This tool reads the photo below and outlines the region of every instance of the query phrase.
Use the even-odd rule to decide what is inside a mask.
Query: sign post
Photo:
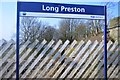
[[[107,25],[106,10],[106,6],[102,6],[88,5],[84,5],[68,4],[53,3],[37,2],[17,2],[17,25],[16,30],[17,28],[16,44],[16,79],[19,80],[19,21],[20,23],[19,17],[33,16],[40,17],[44,17],[45,19],[45,17],[49,18],[47,17],[54,18],[74,18],[91,19],[100,19],[105,20],[104,35],[104,78],[107,80]]]
[[[16,80],[19,80],[19,26],[20,18],[19,20],[20,15],[19,11],[20,13],[19,8],[20,6],[18,1],[17,4],[17,18],[16,31]]]
[[[104,79],[107,80],[107,13],[106,6],[104,7],[105,9],[104,8],[105,12],[104,16],[105,14],[105,20],[104,33]]]

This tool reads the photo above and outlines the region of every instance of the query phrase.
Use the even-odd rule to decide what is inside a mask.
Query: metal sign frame
[[[102,6],[88,5],[84,5],[68,4],[54,3],[32,2],[19,2],[18,0],[17,5],[17,15],[16,32],[16,79],[19,80],[19,33],[20,17],[25,16],[36,16],[43,17],[60,18],[76,18],[93,19],[104,19],[105,23],[104,28],[104,79],[107,80],[107,15],[106,6]],[[45,8],[46,6],[48,7],[52,7],[51,9],[49,8]],[[49,14],[47,17],[46,14]],[[93,10],[95,11],[92,11]],[[68,15],[70,16],[67,16]]]

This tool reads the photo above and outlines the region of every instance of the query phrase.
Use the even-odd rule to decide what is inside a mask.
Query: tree
[[[109,21],[111,19],[114,18],[114,14],[113,13],[115,9],[114,8],[118,3],[117,2],[113,2],[109,1],[110,2],[106,2],[105,4],[107,7],[107,17]],[[112,0],[114,1],[116,0]]]
[[[104,28],[104,20],[93,20],[94,27],[95,29],[94,28],[95,35],[98,35],[101,31],[102,33],[102,29]]]
[[[82,40],[84,37],[84,39],[87,38],[88,34],[88,27],[83,23],[82,23],[78,25],[75,30],[75,36],[76,40]]]
[[[59,30],[60,34],[60,38],[64,41],[67,39],[71,41],[72,42],[75,38],[75,32],[76,28],[80,23],[80,19],[65,19],[60,21]]]
[[[51,26],[47,26],[43,34],[43,38],[47,40],[48,42],[52,39],[54,38],[54,33],[55,35],[56,29],[55,28]]]
[[[20,39],[21,43],[23,43],[27,41],[29,39],[31,41],[33,41],[38,38],[40,39],[42,34],[41,33],[42,30],[44,26],[43,26],[42,22],[37,19],[38,18],[32,17],[23,17],[21,18],[20,29]]]
[[[104,2],[104,5],[108,6],[107,7],[107,12],[108,26],[107,25],[109,32],[108,36],[109,35],[110,40],[115,40],[113,41],[118,40],[119,40],[119,35],[118,37],[119,34],[119,30],[120,32],[119,26],[120,18],[119,13],[115,15],[114,11],[115,12],[117,12],[116,9],[118,8],[119,9],[119,4],[120,6],[119,2],[116,2],[115,0],[111,0],[113,1]],[[116,6],[117,6],[117,7],[116,8]],[[118,11],[119,11],[120,10],[118,10]],[[119,16],[116,16],[117,15]]]
[[[116,16],[114,13],[115,11],[116,13],[116,9],[115,8],[117,7],[114,7],[119,5],[118,1],[117,3],[116,0],[113,0],[109,1],[111,0],[106,0],[106,2],[101,2],[101,4],[106,6],[107,8],[107,14],[108,26],[108,28],[110,24],[110,20]]]
[[[104,20],[87,20],[86,25],[89,29],[89,31],[91,35],[91,36],[95,36],[102,32],[102,30],[104,27]]]
[[[20,39],[21,43],[23,43],[27,41],[28,40],[30,40],[32,42],[36,39],[37,39],[41,42],[44,38],[45,39],[49,42],[50,40],[54,38],[54,34],[56,31],[56,29],[54,27],[50,26],[49,25],[45,23],[44,25],[42,21],[41,22],[39,18],[31,17],[23,17],[21,18],[20,31]]]

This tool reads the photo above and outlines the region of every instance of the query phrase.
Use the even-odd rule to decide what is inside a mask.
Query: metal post
[[[19,2],[17,2],[17,18],[16,31],[16,35],[17,33],[16,38],[16,80],[19,80]]]
[[[107,80],[107,12],[106,5],[104,11],[105,9],[105,20],[104,33],[104,79]]]

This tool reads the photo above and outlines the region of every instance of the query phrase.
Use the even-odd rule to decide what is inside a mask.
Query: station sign
[[[104,13],[104,6],[100,6],[86,5],[69,4],[67,4],[53,3],[37,2],[21,2],[19,3],[20,7],[19,5],[20,16],[35,16],[46,17],[50,17],[54,18],[52,17],[62,18],[66,17],[67,18],[77,18],[92,19],[103,19],[105,18]]]

